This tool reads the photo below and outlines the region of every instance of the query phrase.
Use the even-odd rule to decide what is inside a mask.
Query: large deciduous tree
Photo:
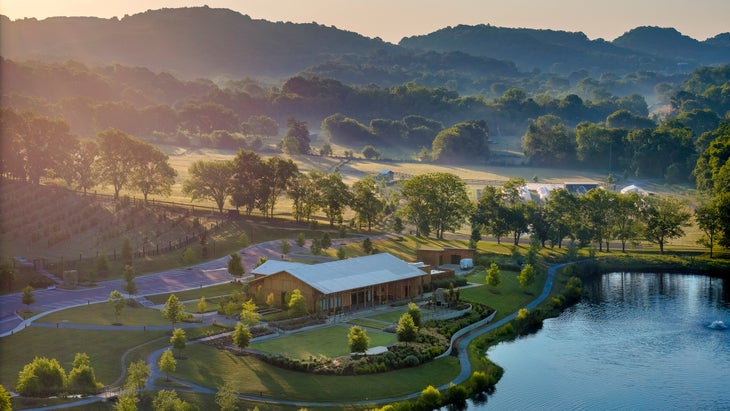
[[[208,199],[213,200],[218,208],[218,213],[222,215],[228,194],[231,190],[231,179],[233,176],[233,161],[214,161],[200,160],[193,163],[188,170],[190,177],[183,184],[183,193],[188,194],[193,201],[197,200]]]
[[[589,165],[593,168],[600,167],[604,167],[610,171],[617,165],[625,166],[627,164],[626,153],[626,138],[627,130],[611,128],[600,125],[587,122],[582,122],[577,125],[575,130],[577,147],[576,150],[578,160],[587,165]]]
[[[63,165],[55,174],[63,178],[69,187],[81,189],[85,195],[87,191],[98,184],[96,173],[94,165],[99,154],[99,149],[97,143],[91,140],[81,142],[77,142],[69,148],[69,156],[64,160],[66,161]]]
[[[696,154],[692,139],[692,130],[680,124],[668,123],[660,126],[655,129],[642,129],[629,132],[627,138],[629,150],[632,154],[629,164],[630,170],[639,177],[663,177],[681,182],[686,181],[689,177],[691,170],[689,160],[694,158]]]
[[[493,235],[497,240],[498,244],[501,244],[501,238],[509,233],[509,228],[507,220],[507,208],[501,192],[499,188],[494,186],[486,186],[481,192],[475,211],[471,214],[470,221],[473,229],[484,234]]]
[[[529,123],[527,130],[522,139],[522,146],[525,154],[531,163],[537,165],[562,165],[573,159],[575,151],[575,140],[568,129],[560,118],[554,115],[544,115]]]
[[[321,203],[320,196],[320,192],[317,186],[318,182],[325,176],[321,171],[315,170],[311,170],[308,174],[298,173],[293,179],[288,187],[287,194],[292,201],[292,214],[297,222],[310,221],[314,213],[318,211]]]
[[[411,178],[403,184],[402,194],[405,198],[406,204],[402,210],[404,214],[418,229],[420,234],[428,235],[433,229],[437,238],[442,239],[445,231],[456,230],[461,227],[472,210],[472,204],[468,197],[465,183],[458,177],[449,173],[428,173]]]
[[[275,136],[279,134],[279,124],[273,119],[265,115],[254,115],[249,117],[247,121],[241,124],[241,131],[247,134],[263,136]]]
[[[193,133],[202,134],[208,134],[216,130],[227,130],[231,131],[239,129],[240,120],[236,114],[230,109],[218,103],[205,102],[203,103],[188,103],[181,107],[178,116],[182,121],[182,126]]]
[[[563,240],[568,235],[571,239],[575,239],[579,224],[580,208],[580,201],[578,197],[570,193],[565,188],[559,188],[551,191],[545,206],[547,217],[551,222],[550,238],[553,243],[557,243],[561,249]]]
[[[503,199],[505,220],[508,231],[512,231],[513,241],[514,245],[518,245],[522,234],[527,232],[529,228],[528,216],[530,211],[529,205],[526,203],[527,199],[523,196],[526,189],[526,185],[524,179],[520,178],[512,178],[504,183],[501,189],[501,194]]]
[[[604,240],[606,245],[606,251],[609,252],[609,245],[614,227],[614,223],[618,217],[617,213],[619,209],[617,196],[613,193],[601,188],[595,188],[588,191],[582,198],[584,209],[585,222],[592,235],[593,239],[599,244],[599,251],[603,251],[603,246]]]
[[[344,211],[352,202],[352,194],[348,186],[342,180],[340,173],[330,173],[319,180],[318,183],[320,206],[327,217],[331,227],[333,227],[335,222],[342,223]]]
[[[231,204],[237,209],[243,207],[247,215],[251,214],[257,204],[257,200],[260,196],[261,189],[263,182],[263,177],[266,171],[263,161],[259,155],[252,151],[240,149],[233,160],[233,172],[230,185]]]
[[[723,221],[728,219],[728,214],[722,215],[720,209],[721,205],[725,198],[730,199],[730,194],[726,194],[714,198],[708,203],[701,206],[695,210],[694,216],[698,226],[705,234],[698,242],[709,248],[711,259],[713,256],[713,249],[718,239],[722,237],[723,226],[730,224]]]
[[[262,171],[258,193],[257,203],[258,207],[266,217],[273,218],[275,206],[279,197],[291,184],[298,172],[296,164],[290,159],[286,160],[278,157],[269,157],[263,164]]]
[[[169,157],[153,145],[143,142],[138,142],[136,154],[136,163],[130,180],[131,186],[141,192],[146,203],[150,194],[168,196],[171,194],[177,172],[169,165]]]
[[[438,133],[432,143],[432,156],[434,161],[448,163],[479,160],[487,160],[489,156],[489,149],[487,144],[488,136],[488,131],[485,121],[470,121],[458,123],[453,126]]]
[[[61,392],[66,388],[67,378],[64,370],[56,359],[51,359],[44,357],[35,357],[31,363],[25,365],[23,369],[19,374],[15,389],[20,395],[31,397],[37,397],[55,395]]]
[[[286,145],[287,140],[297,143],[290,146],[289,154],[307,154],[311,151],[310,142],[309,131],[307,122],[298,120],[293,117],[289,117],[287,120],[287,125],[288,129],[283,141],[283,145]]]
[[[4,108],[0,114],[0,128],[3,136],[1,144],[2,173],[10,174],[16,177],[22,178],[35,184],[39,184],[41,178],[52,174],[62,176],[66,174],[72,150],[78,145],[77,140],[71,135],[69,126],[63,119],[40,116],[30,112],[18,112],[10,108]]]
[[[664,247],[667,242],[672,239],[682,237],[684,233],[683,227],[688,226],[691,215],[686,209],[685,204],[678,200],[670,197],[654,196],[650,196],[645,199],[646,205],[643,212],[646,228],[645,232],[647,240],[658,244],[660,248],[660,253],[664,254]]]
[[[119,199],[119,194],[123,187],[127,185],[137,165],[137,148],[140,146],[141,142],[127,133],[114,129],[110,129],[101,132],[97,135],[99,147],[99,157],[96,163],[98,175],[102,183],[112,185],[115,199]]]
[[[85,353],[76,353],[73,363],[71,371],[69,372],[67,384],[69,393],[90,395],[99,393],[103,386],[104,385],[96,380],[94,369],[92,368],[89,356]]]
[[[370,176],[364,178],[354,183],[352,187],[352,201],[351,208],[355,211],[357,220],[361,227],[365,223],[370,232],[372,225],[385,209],[385,203],[377,194],[375,179]]]

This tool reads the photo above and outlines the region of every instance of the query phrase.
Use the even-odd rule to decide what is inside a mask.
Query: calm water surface
[[[505,374],[486,403],[469,403],[469,410],[515,410],[538,409],[565,410],[658,410],[675,409],[698,410],[730,410],[730,329],[722,329],[722,322],[730,328],[730,284],[723,285],[723,280],[696,275],[612,273],[585,282],[583,301],[556,318],[545,321],[543,329],[536,334],[490,348],[486,355],[505,369]]]

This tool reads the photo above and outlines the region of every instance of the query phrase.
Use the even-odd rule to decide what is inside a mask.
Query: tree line
[[[273,218],[277,202],[284,194],[292,200],[292,215],[297,222],[311,222],[318,213],[323,213],[331,227],[343,224],[348,207],[356,214],[351,224],[369,229],[383,217],[397,212],[398,219],[413,224],[418,234],[443,236],[445,232],[458,230],[469,218],[477,240],[481,233],[493,235],[499,240],[510,233],[516,245],[523,233],[530,233],[544,245],[548,241],[559,246],[567,236],[583,245],[595,240],[600,250],[614,240],[621,241],[623,249],[627,243],[642,237],[659,245],[661,252],[666,241],[683,235],[682,227],[688,224],[690,216],[676,200],[659,197],[639,198],[631,194],[624,195],[604,190],[592,190],[583,197],[576,197],[561,190],[554,191],[544,204],[522,201],[520,195],[525,181],[511,179],[502,188],[485,187],[476,206],[469,199],[464,181],[450,173],[434,173],[417,176],[404,181],[398,190],[389,189],[383,180],[368,176],[348,187],[338,172],[326,173],[314,170],[303,174],[292,160],[274,156],[265,159],[253,151],[240,149],[233,159],[225,161],[199,160],[189,167],[190,178],[183,183],[183,192],[195,200],[213,200],[222,215],[227,200],[232,207],[249,215],[256,209],[265,217]],[[169,195],[176,176],[167,156],[157,148],[119,130],[106,130],[98,134],[96,140],[80,142],[73,137],[63,121],[4,108],[1,116],[10,150],[3,150],[1,168],[3,175],[22,179],[38,184],[41,177],[61,177],[71,186],[87,191],[98,184],[112,185],[116,199],[124,188],[134,189],[142,193],[146,202],[149,195]],[[723,131],[708,147],[697,167],[705,165],[703,188],[711,190],[717,197],[701,207],[703,229],[711,249],[714,244],[726,245],[730,236],[722,215],[727,206],[727,156],[723,148],[727,142],[727,126],[723,123]],[[291,119],[289,135],[297,148],[307,144],[306,123]],[[465,129],[467,134],[483,134],[482,123],[469,123],[441,131],[451,135]],[[674,160],[666,152],[657,162]]]
[[[597,93],[599,82],[595,81],[581,88],[558,87],[553,94],[565,97],[554,97],[545,92],[554,81],[537,75],[533,80],[539,84],[493,83],[494,90],[472,95],[461,95],[450,87],[425,85],[421,82],[409,81],[387,87],[350,85],[331,78],[315,76],[294,76],[273,85],[247,78],[218,85],[209,80],[183,81],[167,73],[154,73],[147,69],[118,66],[91,68],[77,62],[59,63],[19,62],[3,59],[0,66],[10,79],[5,104],[47,115],[65,117],[77,134],[89,135],[108,128],[116,128],[131,134],[185,140],[197,139],[218,130],[234,133],[271,135],[271,122],[261,128],[256,119],[262,115],[281,123],[291,115],[317,124],[335,112],[366,122],[376,118],[389,119],[418,115],[449,124],[476,119],[481,119],[510,134],[522,131],[528,119],[547,114],[557,115],[573,124],[583,120],[597,121],[622,108],[643,116],[648,113],[644,98],[635,93],[620,97],[607,92]]]
[[[115,200],[123,188],[131,188],[142,193],[146,202],[149,195],[169,195],[177,173],[169,164],[169,157],[156,147],[119,130],[111,129],[100,132],[95,139],[82,141],[71,135],[68,125],[61,119],[53,119],[28,112],[18,112],[10,108],[2,108],[0,115],[1,127],[4,134],[2,155],[0,159],[0,174],[12,178],[28,181],[39,185],[41,177],[61,178],[71,187],[86,191],[100,184],[107,184],[113,187]]]

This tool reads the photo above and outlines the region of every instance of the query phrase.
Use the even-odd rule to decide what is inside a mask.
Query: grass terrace
[[[286,336],[253,343],[250,348],[262,351],[282,354],[294,358],[305,359],[322,356],[332,358],[349,354],[348,337],[349,327],[345,325],[335,325],[291,334]],[[396,334],[368,329],[367,334],[370,338],[370,347],[381,346],[386,346],[397,342]]]
[[[451,357],[429,362],[420,366],[391,372],[358,376],[327,376],[287,370],[266,364],[252,356],[239,356],[229,351],[219,350],[209,346],[196,344],[186,348],[186,360],[177,362],[177,371],[173,375],[213,389],[228,381],[232,383],[236,391],[245,395],[261,395],[274,398],[285,398],[292,401],[306,401],[351,402],[371,399],[395,397],[420,391],[429,384],[435,386],[447,383],[457,376],[460,369],[457,358]]]

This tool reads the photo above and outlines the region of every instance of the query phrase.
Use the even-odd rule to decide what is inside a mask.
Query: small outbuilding
[[[394,173],[392,170],[386,169],[381,169],[378,174],[378,178],[379,178],[387,182],[392,181],[394,178]]]
[[[448,264],[459,265],[462,259],[466,258],[474,260],[476,254],[476,250],[472,248],[421,248],[416,251],[417,259],[433,267],[440,267],[441,265]]]

